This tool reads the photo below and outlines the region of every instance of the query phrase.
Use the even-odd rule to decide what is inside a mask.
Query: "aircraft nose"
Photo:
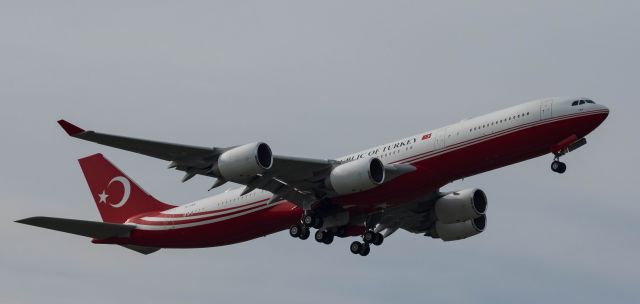
[[[609,108],[603,105],[597,104],[598,108],[597,110],[598,116],[597,114],[598,120],[597,125],[599,125],[606,120],[609,115],[610,111]]]

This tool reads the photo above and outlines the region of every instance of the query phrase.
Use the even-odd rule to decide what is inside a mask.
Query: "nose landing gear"
[[[552,171],[557,173],[562,174],[566,172],[567,168],[566,164],[562,162],[555,160],[557,161],[553,161],[551,165],[551,169]]]
[[[554,172],[561,174],[565,173],[567,169],[567,165],[559,160],[560,159],[558,155],[557,154],[551,165],[551,170]]]

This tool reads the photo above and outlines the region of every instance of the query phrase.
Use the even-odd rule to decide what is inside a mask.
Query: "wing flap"
[[[22,219],[15,222],[19,223],[53,230],[54,230],[97,239],[104,239],[114,237],[128,237],[135,226],[133,225],[118,224],[61,218],[39,216]]]

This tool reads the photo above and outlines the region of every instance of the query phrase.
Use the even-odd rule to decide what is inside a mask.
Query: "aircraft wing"
[[[192,146],[176,144],[150,140],[133,138],[129,137],[100,133],[92,131],[86,131],[64,120],[61,120],[57,122],[70,136],[93,142],[112,147],[125,150],[168,161],[180,161],[183,163],[190,162],[195,166],[200,162],[206,162],[207,159],[212,158],[224,152],[224,149]]]
[[[70,136],[112,147],[137,153],[171,162],[169,167],[186,172],[183,182],[198,174],[218,178],[211,189],[221,185],[228,181],[217,176],[214,169],[221,154],[236,147],[202,147],[162,142],[101,133],[82,129],[64,120],[59,120],[59,124]],[[261,189],[272,192],[274,196],[272,202],[284,199],[297,204],[302,207],[306,207],[324,196],[322,181],[337,162],[330,160],[302,158],[285,156],[273,155],[273,163],[269,171],[246,180],[233,181],[247,186],[244,193],[248,193],[254,189]]]

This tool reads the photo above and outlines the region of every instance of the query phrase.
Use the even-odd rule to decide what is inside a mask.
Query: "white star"
[[[98,194],[98,195],[100,199],[99,198],[99,203],[106,203],[106,200],[109,195],[106,194],[106,190],[103,190],[102,193]]]

